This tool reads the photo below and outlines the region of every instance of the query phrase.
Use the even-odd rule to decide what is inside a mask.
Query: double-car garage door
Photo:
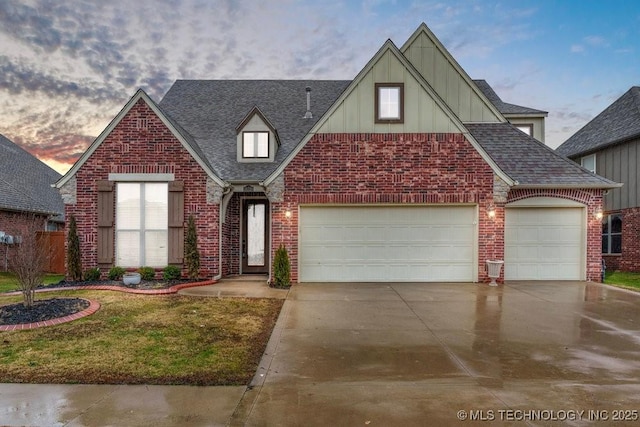
[[[304,282],[327,281],[362,281],[366,282],[411,281],[435,281],[466,282],[475,281],[476,262],[477,208],[473,206],[351,206],[306,206],[300,208],[299,265],[299,281]]]

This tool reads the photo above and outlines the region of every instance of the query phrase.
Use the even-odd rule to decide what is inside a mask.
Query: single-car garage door
[[[354,281],[377,282],[400,281],[476,281],[476,206],[449,206],[445,207],[421,206],[304,206],[300,209],[299,262],[299,281],[304,282],[329,281],[337,282]]]
[[[505,218],[505,280],[584,280],[585,240],[584,209],[579,207],[513,207],[506,209]]]

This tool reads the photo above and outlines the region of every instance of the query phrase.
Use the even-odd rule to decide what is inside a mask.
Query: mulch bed
[[[70,315],[77,313],[88,308],[91,303],[87,300],[79,298],[54,298],[44,300],[34,301],[33,305],[29,308],[25,307],[22,302],[0,307],[0,325],[16,325],[41,322]]]
[[[57,284],[46,285],[41,285],[36,289],[49,289],[53,288],[76,287],[101,285],[108,286],[116,286],[131,289],[147,290],[162,289],[167,289],[173,286],[193,282],[193,280],[183,280],[161,281],[153,280],[147,281],[143,280],[137,285],[126,285],[121,281],[101,280],[103,281],[67,281],[63,280]]]

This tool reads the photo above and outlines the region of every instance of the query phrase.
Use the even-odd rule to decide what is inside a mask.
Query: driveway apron
[[[520,282],[494,288],[483,285],[448,283],[417,284],[327,283],[295,285],[290,292],[254,381],[232,417],[231,425],[271,425],[475,425],[547,425],[551,423],[587,425],[595,421],[640,420],[640,298],[637,294],[597,284],[578,282]]]

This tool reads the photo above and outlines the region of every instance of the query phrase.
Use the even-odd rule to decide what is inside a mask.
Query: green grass
[[[636,289],[640,290],[640,273],[629,272],[611,271],[607,271],[605,274],[604,283],[625,288]]]
[[[19,290],[19,286],[14,274],[9,272],[0,272],[0,293],[14,291]],[[64,279],[64,275],[58,274],[46,274],[43,280],[43,284],[47,285],[51,284],[55,284],[59,282]]]
[[[210,298],[178,296],[145,296],[105,291],[61,291],[38,295],[38,299],[58,297],[80,297],[100,301],[101,309],[93,315],[62,325],[15,332],[0,332],[0,382],[7,383],[167,384],[211,385],[247,385],[253,376],[282,306],[283,300],[232,298]],[[19,296],[0,296],[0,306],[22,301]]]

